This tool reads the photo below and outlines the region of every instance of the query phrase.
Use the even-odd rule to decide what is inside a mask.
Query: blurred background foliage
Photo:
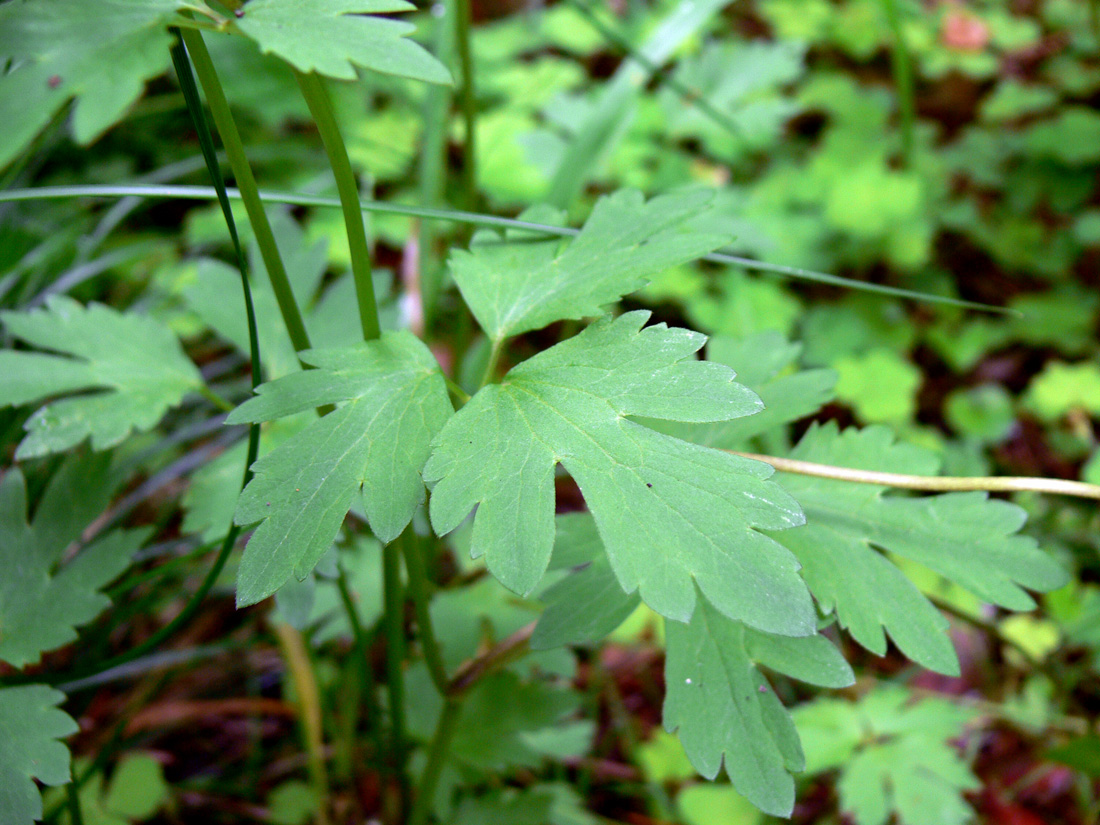
[[[906,440],[940,452],[947,473],[1037,475],[1100,481],[1096,420],[1100,417],[1100,15],[1093,0],[626,0],[522,5],[509,0],[474,2],[477,191],[464,188],[462,176],[432,173],[433,162],[461,169],[462,118],[435,144],[431,117],[458,104],[425,85],[370,74],[358,85],[330,84],[353,161],[374,198],[398,203],[450,205],[509,215],[548,200],[579,223],[601,193],[628,185],[652,194],[693,187],[714,188],[738,255],[989,304],[1004,314],[909,302],[706,263],[670,270],[649,285],[639,299],[659,316],[735,342],[766,334],[801,343],[794,368],[829,368],[836,373],[835,398],[818,417],[848,424],[889,424]],[[1044,598],[1042,612],[1006,620],[919,568],[905,570],[952,615],[964,671],[959,680],[906,671],[910,694],[886,687],[808,703],[796,714],[810,763],[795,820],[881,824],[892,815],[907,823],[1097,821],[1100,742],[1090,722],[1100,711],[1100,526],[1094,505],[1020,495],[1033,518],[1027,529],[1077,573],[1072,584]],[[0,206],[0,306],[26,308],[62,284],[74,297],[144,307],[188,339],[209,380],[237,368],[207,328],[232,341],[243,335],[239,321],[219,321],[220,295],[197,291],[198,255],[225,254],[225,227],[215,207],[190,201],[122,201],[94,210],[72,201]],[[586,678],[615,685],[603,716],[627,707],[637,720],[595,746],[598,758],[634,765],[613,793],[596,782],[588,804],[630,822],[751,823],[764,819],[726,786],[697,784],[676,743],[659,729],[659,667],[645,641],[653,632],[644,615],[630,619]],[[175,79],[153,80],[127,120],[86,149],[73,143],[59,117],[24,158],[3,173],[2,185],[206,181]],[[264,189],[334,194],[292,75],[240,38],[208,39]],[[272,209],[317,344],[346,340],[356,327],[344,230],[337,210]],[[411,307],[399,297],[418,268],[442,267],[447,245],[463,239],[463,230],[395,215],[369,218],[388,328],[410,322]],[[454,814],[456,823],[488,820],[575,823],[594,821],[570,786],[548,781],[468,799]],[[242,448],[206,466],[188,493],[185,532],[221,529],[231,507],[209,492],[236,481]],[[163,805],[159,771],[137,758],[114,769],[156,774],[156,792],[134,803],[114,782],[84,791],[96,822],[127,822],[153,815]],[[275,787],[266,803],[271,822],[304,822],[315,805],[306,787],[292,782]],[[448,15],[435,6],[418,13],[418,38],[448,60]],[[457,342],[470,329],[452,292],[442,295],[437,327]],[[569,741],[516,738],[529,752],[581,757],[586,731]],[[124,447],[151,475],[177,456],[153,451],[151,435]],[[511,628],[530,615],[496,595],[476,607]],[[898,656],[879,660],[848,648],[866,674],[895,677],[907,666]],[[905,696],[932,689],[957,697],[904,707]],[[985,738],[945,743],[981,716]],[[15,444],[22,418],[3,412],[4,443]],[[337,601],[335,588],[320,580],[315,612]],[[231,272],[207,272],[202,281],[234,290]],[[275,365],[294,356],[273,342],[264,355]],[[330,627],[314,639],[318,646],[344,630]],[[920,808],[931,797],[948,801],[934,811]]]

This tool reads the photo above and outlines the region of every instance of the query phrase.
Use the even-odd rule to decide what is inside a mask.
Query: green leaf
[[[42,803],[35,779],[47,785],[62,785],[70,780],[70,756],[68,748],[57,740],[77,732],[79,728],[74,720],[55,706],[66,700],[65,695],[42,684],[0,689],[0,808],[6,825],[29,825],[42,817]]]
[[[780,637],[755,631],[724,616],[702,598],[689,625],[666,621],[667,655],[665,669],[667,692],[664,707],[664,725],[668,731],[677,731],[692,764],[703,776],[714,780],[723,762],[734,787],[764,812],[779,816],[790,816],[794,801],[794,783],[789,771],[801,771],[805,763],[795,726],[763,676],[754,668],[754,662],[821,686],[838,687],[853,683],[853,673],[838,651],[822,636]]]
[[[881,656],[886,652],[884,629],[907,657],[934,670],[957,675],[958,662],[946,633],[947,621],[880,550],[895,553],[922,564],[986,601],[1014,610],[1031,610],[1035,602],[1021,587],[1047,592],[1064,584],[1066,573],[1027,536],[1017,535],[1026,518],[1023,509],[976,491],[923,497],[887,495],[885,487],[785,474],[780,482],[806,509],[807,526],[774,535],[801,560],[806,581],[823,611],[835,611],[840,622],[862,646]],[[938,459],[928,450],[895,442],[889,429],[879,427],[839,432],[835,424],[811,428],[792,453],[791,458],[843,467],[928,475],[938,470]]]
[[[638,595],[625,593],[619,584],[604,552],[594,520],[589,513],[557,517],[557,534],[550,568],[559,567],[562,556],[575,563],[580,556],[584,566],[548,588],[538,599],[548,605],[540,617],[530,641],[531,649],[536,650],[600,640],[609,634],[629,616],[640,602]]]
[[[435,442],[423,477],[434,486],[429,515],[438,535],[452,531],[476,505],[471,554],[486,557],[490,571],[510,589],[525,595],[536,587],[549,563],[554,539],[554,466],[560,462],[578,484],[593,516],[619,582],[628,593],[636,590],[655,611],[682,622],[690,619],[695,603],[695,582],[724,613],[759,628],[792,635],[805,635],[815,628],[813,608],[791,556],[755,529],[783,529],[803,522],[798,506],[770,481],[771,467],[659,434],[626,418],[633,415],[688,421],[722,420],[756,412],[761,404],[754,394],[732,381],[728,368],[690,359],[705,340],[698,333],[657,325],[642,330],[649,312],[631,312],[615,320],[605,319],[511,370],[502,384],[486,386],[449,421]]]
[[[77,98],[71,122],[74,135],[81,144],[88,144],[124,115],[126,109],[143,93],[145,81],[167,69],[170,40],[166,28],[184,4],[176,0],[99,0],[95,4],[77,0],[16,0],[0,6],[0,66],[12,61],[13,70],[0,79],[0,168],[9,163],[67,101]]]
[[[424,344],[408,332],[397,332],[356,346],[309,351],[302,358],[318,369],[295,373],[262,385],[255,396],[229,415],[228,424],[268,421],[323,405],[345,403],[255,462],[255,477],[241,494],[234,519],[242,526],[262,521],[246,547],[239,571],[237,604],[253,604],[274,592],[293,574],[302,579],[329,548],[358,492],[372,532],[384,543],[394,540],[409,522],[424,493],[420,472],[428,455],[430,442],[453,412],[437,362]]]
[[[723,422],[698,424],[664,423],[656,425],[655,429],[699,444],[722,449],[745,449],[748,439],[812,414],[832,398],[836,375],[831,369],[792,370],[801,349],[801,345],[787,342],[782,334],[775,331],[764,331],[741,340],[715,336],[707,341],[707,360],[733,368],[740,383],[757,393],[765,408],[754,415]]]
[[[498,772],[519,766],[535,768],[543,761],[545,755],[528,741],[529,735],[557,727],[562,719],[579,708],[581,697],[576,692],[557,688],[538,682],[523,682],[513,672],[501,671],[479,680],[464,699],[449,751],[450,759],[469,768]],[[408,673],[409,731],[427,742],[431,736],[443,703],[423,668],[416,668]]]
[[[240,31],[255,41],[263,52],[274,54],[300,70],[346,80],[356,80],[355,65],[382,73],[442,84],[453,83],[450,74],[442,64],[420,46],[406,37],[414,28],[413,24],[369,15],[389,12],[415,10],[415,6],[403,0],[252,0],[243,8],[244,14],[236,23]]]
[[[957,738],[976,712],[941,699],[927,699],[909,707],[909,692],[899,686],[882,686],[855,703],[839,700],[821,700],[800,708],[794,713],[806,750],[808,769],[811,773],[839,766],[842,772],[838,783],[842,811],[850,814],[858,825],[885,825],[893,813],[899,825],[960,825],[972,821],[973,813],[960,794],[964,790],[975,790],[982,787],[947,740]]]
[[[470,251],[455,251],[450,258],[451,270],[467,304],[489,337],[497,341],[564,319],[575,319],[603,314],[602,307],[645,285],[647,277],[671,266],[698,258],[729,242],[729,237],[687,229],[684,224],[706,211],[713,195],[705,191],[657,197],[647,203],[639,192],[626,190],[600,199],[579,235],[570,241],[510,231],[505,240],[495,232],[483,231],[475,235]],[[564,216],[546,207],[528,210],[521,218],[544,223],[561,224]]]
[[[84,492],[103,484],[108,495],[90,495],[93,506],[107,498],[114,485],[107,479],[106,460],[94,458],[68,462],[54,477],[38,508],[33,525],[28,524],[26,486],[20,469],[10,469],[0,480],[0,569],[6,571],[0,583],[0,659],[18,668],[37,662],[42,653],[67,644],[76,638],[75,628],[92,620],[111,603],[99,590],[125,570],[148,530],[113,532],[81,551],[74,559],[57,569],[63,552],[99,510],[91,510],[82,499]]]
[[[180,403],[186,394],[202,386],[202,378],[194,364],[185,356],[175,335],[153,319],[131,313],[123,314],[95,302],[85,307],[65,296],[55,295],[48,300],[48,308],[29,312],[2,312],[0,316],[9,334],[37,347],[71,356],[8,350],[0,352],[0,405],[17,406],[82,391],[104,390],[70,397],[43,405],[25,424],[28,434],[15,453],[18,459],[32,458],[71,448],[90,436],[93,449],[102,450],[119,444],[133,432],[152,429],[168,409]]]

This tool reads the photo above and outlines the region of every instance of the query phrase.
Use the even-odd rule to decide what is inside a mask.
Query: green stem
[[[449,681],[446,670],[435,635],[429,608],[428,577],[418,538],[410,529],[404,539],[404,554],[409,583],[409,590],[412,597],[418,629],[418,635],[426,664],[433,682],[441,695],[445,696],[448,689]]]
[[[196,391],[216,407],[223,412],[229,412],[235,409],[235,405],[216,393],[207,384],[203,384],[196,388]]]
[[[256,182],[247,159],[243,144],[215,69],[200,32],[181,28],[181,34],[207,99],[211,114],[220,136],[242,200],[244,204],[282,316],[292,345],[299,352],[310,348],[310,341],[270,224],[266,215]]]
[[[448,376],[444,375],[444,379],[451,394],[463,405],[469,401],[471,397],[464,389]]]
[[[727,115],[713,106],[701,91],[681,82],[673,75],[662,71],[660,67],[632,46],[630,42],[601,20],[585,0],[566,0],[569,4],[585,17],[592,26],[604,39],[655,77],[658,84],[670,88],[680,97],[683,102],[694,107],[727,131],[738,140],[744,142],[746,138],[743,130]]]
[[[423,825],[428,821],[434,797],[457,725],[461,709],[460,700],[448,699],[444,703],[429,746],[427,762],[421,776],[414,804],[408,821],[410,825]]]
[[[375,698],[375,685],[370,657],[370,646],[366,634],[359,617],[344,568],[341,564],[338,568],[337,587],[352,630],[356,658],[362,674],[363,694],[369,720],[372,724],[372,729],[377,729],[378,714]]]
[[[452,0],[457,4],[456,25],[457,48],[463,79],[460,97],[464,123],[464,140],[462,174],[462,183],[467,205],[471,209],[476,207],[478,201],[476,167],[476,97],[475,76],[470,46],[470,33],[472,13],[470,0]]]
[[[322,715],[320,693],[310,659],[301,633],[286,623],[280,622],[273,627],[292,679],[299,704],[299,716],[306,753],[309,773],[318,802],[316,817],[317,825],[328,825],[326,810],[329,798],[329,786],[323,750]]]
[[[914,81],[912,64],[897,3],[899,0],[882,0],[893,38],[893,46],[891,56],[894,78],[898,96],[902,146],[902,160],[906,169],[913,164],[914,134],[916,115]]]
[[[453,94],[449,86],[429,84],[425,95],[423,123],[424,129],[419,167],[420,203],[437,208],[446,203],[448,118]],[[419,250],[419,289],[424,335],[430,336],[439,298],[443,288],[445,271],[436,246],[437,231],[432,222],[420,223],[418,240]],[[455,2],[443,4],[444,14],[436,23],[434,54],[446,65],[450,65],[455,40]]]
[[[712,253],[699,258],[704,261],[738,266],[747,270],[877,294],[1022,318],[1018,311],[976,302],[873,283],[800,268],[765,262],[723,253]],[[174,185],[127,184],[123,185],[83,185],[39,187],[0,191],[0,203],[20,201],[62,199],[78,197],[122,197],[137,196],[154,198],[211,199],[217,196],[211,187]],[[581,232],[577,229],[466,211],[368,201],[361,203],[363,211],[469,224],[500,229],[515,229],[560,237],[573,237]],[[264,191],[260,193],[261,199],[267,202],[316,207],[337,207],[341,205],[338,199],[292,193]],[[230,198],[242,198],[241,192],[233,188],[226,190]]]
[[[490,353],[485,370],[479,383],[479,389],[485,386],[492,381],[498,368],[503,349],[504,339],[497,339],[492,342]]]
[[[401,794],[403,809],[408,796],[407,778],[405,766],[407,754],[405,714],[405,696],[403,667],[405,642],[404,635],[404,602],[400,578],[400,558],[398,548],[394,542],[383,548],[384,613],[383,621],[386,640],[386,664],[387,686],[389,698],[392,742],[391,747]]]
[[[65,785],[67,802],[70,816],[71,825],[83,825],[83,819],[78,792],[75,784],[71,781]]]
[[[341,204],[349,246],[352,270],[356,291],[362,332],[365,340],[377,339],[380,335],[379,319],[371,272],[370,253],[365,231],[357,179],[353,171],[332,107],[331,101],[320,77],[314,73],[303,73],[295,70],[296,78],[319,132],[334,175]]]

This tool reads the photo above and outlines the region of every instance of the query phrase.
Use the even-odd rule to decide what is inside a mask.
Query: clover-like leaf
[[[721,614],[702,597],[689,624],[665,623],[667,651],[665,670],[667,691],[663,712],[665,729],[677,732],[693,766],[705,777],[714,779],[723,763],[734,787],[760,809],[776,816],[790,816],[794,801],[794,782],[789,772],[803,770],[804,760],[795,725],[754,663],[820,686],[839,687],[854,682],[852,671],[837,649],[822,636],[794,638],[761,633]]]
[[[234,519],[242,526],[262,521],[246,547],[239,571],[237,602],[242,605],[254,603],[273,593],[293,574],[303,578],[329,548],[358,493],[371,528],[382,542],[392,541],[409,522],[425,491],[420,472],[428,456],[430,442],[453,412],[443,378],[431,351],[411,333],[397,332],[356,346],[307,351],[302,358],[317,369],[294,373],[261,386],[257,395],[229,415],[229,424],[268,421],[323,405],[342,404],[339,408],[305,428],[255,463],[255,477],[240,495]]]
[[[547,566],[554,541],[554,468],[559,462],[577,482],[593,516],[619,582],[628,593],[636,590],[655,611],[682,622],[690,618],[696,601],[695,582],[723,613],[758,628],[796,636],[814,632],[814,611],[792,555],[756,530],[785,528],[803,523],[798,505],[769,480],[773,470],[766,465],[664,436],[628,419],[632,415],[688,421],[720,420],[750,414],[761,408],[755,395],[735,382],[729,368],[691,358],[705,340],[700,334],[659,324],[642,330],[649,312],[631,312],[615,320],[605,319],[509,371],[502,384],[486,386],[451,419],[437,438],[423,477],[434,486],[429,515],[438,534],[449,533],[477,506],[472,538],[473,555],[486,555],[489,570],[510,589],[525,594],[534,590]]]
[[[72,121],[73,134],[80,143],[89,143],[116,121],[143,92],[145,81],[163,72],[169,63],[168,49],[170,41],[166,26],[185,4],[177,0],[98,0],[94,4],[78,0],[18,0],[0,5],[0,66],[11,61],[13,70],[0,76],[0,167],[6,166],[65,103],[76,97]]]
[[[28,524],[26,485],[20,469],[9,469],[0,480],[0,569],[6,571],[0,581],[0,660],[19,668],[37,662],[42,654],[76,639],[75,628],[92,620],[111,603],[99,590],[122,572],[148,531],[117,531],[107,535],[58,568],[63,553],[105,504],[114,486],[107,469],[108,462],[97,455],[67,462],[54,476],[37,506],[33,524]],[[106,490],[85,496],[85,490]]]
[[[236,22],[240,31],[257,42],[263,52],[275,54],[303,72],[312,72],[348,81],[356,78],[354,66],[358,66],[383,73],[443,84],[452,83],[450,73],[440,62],[407,36],[415,27],[410,23],[373,16],[380,13],[415,10],[415,6],[403,0],[252,0],[243,7],[243,14]]]
[[[2,312],[0,316],[9,334],[37,347],[72,356],[10,350],[0,351],[0,405],[15,406],[81,391],[103,390],[53,401],[40,408],[25,424],[28,433],[15,454],[21,460],[71,448],[90,435],[92,448],[100,450],[119,444],[134,430],[143,431],[153,428],[166,411],[203,384],[199,371],[183,352],[174,334],[152,318],[118,311],[95,303],[84,307],[66,296],[51,296],[47,308],[28,312]]]
[[[78,726],[70,716],[55,707],[66,699],[64,694],[44,685],[34,684],[0,689],[0,809],[5,825],[30,825],[42,817],[42,798],[34,780],[53,786],[64,784],[70,780],[70,754],[68,748],[57,740],[77,732]]]
[[[600,315],[602,307],[645,285],[647,277],[671,266],[699,258],[730,241],[730,236],[692,230],[686,224],[707,210],[713,195],[704,191],[662,196],[646,202],[640,192],[625,190],[600,199],[578,236],[569,241],[515,231],[505,238],[488,230],[475,235],[470,251],[456,251],[450,258],[451,270],[463,296],[484,331],[495,341],[542,327],[555,321]],[[541,206],[526,213],[521,217],[545,223],[561,223],[561,214]]]
[[[910,705],[910,693],[897,685],[876,688],[856,703],[837,699],[822,699],[796,709],[794,717],[805,748],[808,772],[839,768],[840,808],[859,825],[886,825],[893,814],[900,825],[961,825],[972,820],[974,814],[960,792],[982,787],[949,740],[958,739],[966,724],[977,716],[976,710],[934,697]]]
[[[887,495],[884,487],[782,473],[781,484],[803,505],[808,523],[803,529],[774,534],[802,562],[807,583],[823,610],[835,612],[841,624],[867,649],[882,656],[886,649],[885,630],[906,656],[938,672],[958,674],[958,661],[946,633],[947,621],[880,549],[905,556],[955,582],[986,601],[1014,610],[1031,610],[1035,603],[1022,587],[1040,591],[1054,590],[1065,582],[1066,573],[1028,537],[1017,534],[1027,517],[1021,508],[978,491],[922,497]],[[835,424],[811,428],[791,454],[793,458],[836,466],[926,475],[937,471],[938,459],[926,449],[895,443],[889,429],[877,427],[839,432]]]

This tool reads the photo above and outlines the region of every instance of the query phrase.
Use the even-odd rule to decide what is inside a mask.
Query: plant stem
[[[472,13],[470,0],[452,0],[456,5],[456,34],[457,48],[463,79],[460,97],[464,123],[464,136],[462,178],[462,184],[468,208],[475,208],[478,202],[476,171],[476,100],[475,77],[470,45],[470,32]]]
[[[425,825],[430,814],[435,793],[449,749],[451,740],[455,732],[461,709],[461,703],[454,699],[446,699],[444,703],[429,746],[427,762],[421,776],[408,825]]]
[[[441,695],[445,696],[449,683],[445,667],[434,632],[429,606],[429,599],[427,590],[428,578],[418,538],[410,529],[404,537],[404,554],[409,583],[409,590],[412,597],[418,629],[418,635],[426,664],[433,682]]]
[[[292,679],[299,702],[299,717],[307,756],[309,775],[319,802],[316,815],[317,825],[327,825],[328,818],[325,812],[329,797],[329,787],[323,749],[322,718],[320,694],[311,662],[301,633],[284,622],[278,622],[273,627]]]
[[[451,394],[463,405],[469,401],[471,397],[465,390],[452,379],[445,375],[444,374],[444,379]]]
[[[392,743],[391,747],[401,794],[402,809],[407,808],[408,788],[405,765],[407,756],[405,710],[404,706],[405,698],[403,670],[404,652],[404,602],[400,578],[400,558],[398,548],[394,542],[383,548],[384,614],[383,621],[386,640],[386,664],[387,686],[389,699]]]
[[[1002,307],[847,278],[817,271],[760,261],[739,256],[717,252],[702,256],[699,260],[737,266],[752,271],[932,304],[938,304],[1022,318],[1022,313]],[[171,185],[127,184],[123,185],[83,185],[38,187],[0,191],[0,203],[35,200],[62,199],[77,197],[121,197],[138,196],[154,198],[212,199],[217,195],[211,187]],[[580,233],[577,229],[466,211],[368,201],[362,201],[362,211],[408,216],[504,229],[517,229],[560,237],[573,237]],[[259,194],[262,201],[302,206],[337,207],[341,205],[338,199],[292,193],[263,191]],[[237,189],[227,189],[230,198],[243,198]]]
[[[489,356],[485,370],[479,383],[479,389],[485,386],[492,381],[498,368],[503,348],[504,339],[497,339],[492,342]]]
[[[446,203],[448,117],[453,96],[451,88],[443,85],[430,85],[425,93],[424,112],[424,133],[419,165],[420,203],[434,207],[442,206]],[[418,237],[420,263],[418,276],[424,335],[430,336],[438,302],[443,286],[445,271],[436,247],[437,231],[432,223],[420,223]],[[447,2],[439,5],[444,14],[436,23],[434,53],[445,65],[449,65],[455,42],[455,2]]]
[[[71,781],[65,785],[68,809],[70,816],[71,825],[83,825],[83,817],[76,785]]]
[[[912,165],[914,144],[914,134],[916,115],[914,82],[911,58],[906,42],[897,0],[882,0],[893,38],[893,46],[891,50],[891,58],[895,84],[897,88],[902,146],[902,162],[907,169]]]
[[[305,73],[295,70],[297,81],[316,124],[329,160],[339,194],[349,246],[352,270],[356,291],[361,326],[364,340],[374,340],[381,336],[377,304],[372,281],[370,253],[365,231],[357,179],[352,169],[345,145],[339,129],[328,93],[320,77],[314,73]]]
[[[196,388],[197,392],[217,408],[223,412],[230,412],[236,407],[227,400],[216,393],[207,384],[203,384]]]
[[[871,484],[904,489],[933,492],[977,491],[994,492],[1035,492],[1057,494],[1085,498],[1100,499],[1100,485],[1068,480],[1037,477],[961,477],[925,476],[853,469],[786,458],[729,450],[733,454],[770,464],[778,471],[856,483]]]
[[[347,579],[347,575],[342,565],[338,566],[337,587],[352,631],[357,663],[361,671],[363,692],[369,721],[374,729],[378,728],[378,716],[375,693],[375,684],[370,657],[370,646],[359,616]]]
[[[237,128],[214,66],[200,32],[181,28],[181,34],[207,99],[211,114],[220,136],[242,200],[244,204],[283,319],[293,346],[299,352],[310,348],[309,338],[269,222]]]
[[[530,639],[537,622],[531,622],[477,657],[468,661],[459,668],[448,687],[447,695],[455,699],[463,694],[487,674],[512,661],[523,656],[527,652]]]

